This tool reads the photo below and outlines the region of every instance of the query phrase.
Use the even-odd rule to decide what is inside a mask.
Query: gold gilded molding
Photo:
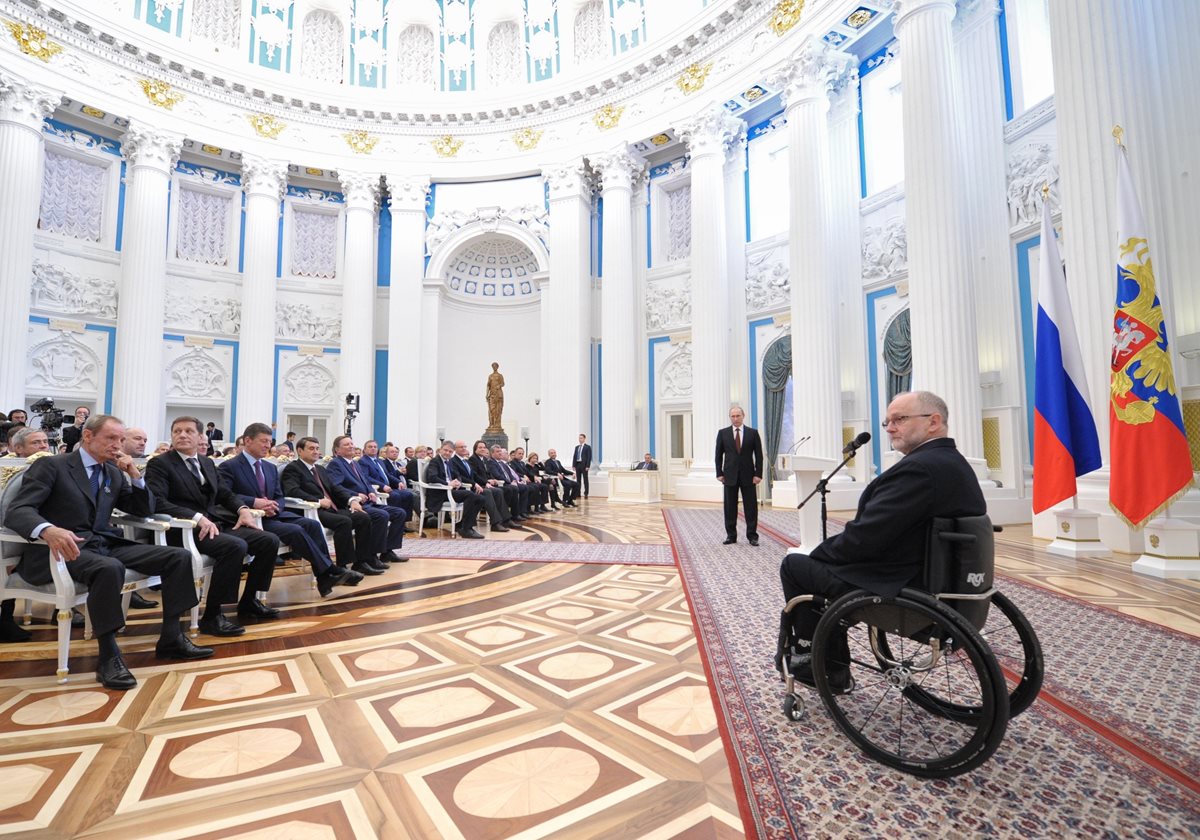
[[[430,140],[430,143],[435,152],[441,157],[451,158],[456,156],[464,144],[464,141],[448,134]]]
[[[164,81],[152,79],[140,79],[139,84],[150,103],[158,107],[170,110],[184,98],[182,94],[173,90],[171,85]]]
[[[97,119],[104,119],[107,115],[105,111],[94,107],[85,105],[81,109],[81,113],[87,116]]]
[[[46,62],[52,57],[62,52],[63,46],[50,40],[46,31],[26,24],[9,21],[4,22],[22,53]]]
[[[512,138],[514,143],[521,151],[529,151],[535,149],[544,133],[542,129],[523,128],[513,133]]]
[[[846,18],[846,25],[856,29],[860,28],[870,22],[876,14],[872,10],[865,8],[859,8]]]
[[[314,176],[321,176],[324,174],[324,170],[320,168],[312,167],[305,167],[306,174]]]
[[[201,148],[203,152],[214,155],[219,156],[223,153],[223,149],[219,147],[209,144],[202,144]]]
[[[625,106],[615,106],[611,104],[606,104],[595,112],[592,119],[597,128],[601,130],[608,130],[617,126],[625,110]]]
[[[281,132],[286,128],[286,124],[271,115],[263,113],[249,113],[247,118],[257,135],[269,139],[276,139]]]
[[[1153,534],[1149,536],[1149,541],[1152,548],[1158,548],[1161,542],[1160,536]]]
[[[656,146],[662,146],[667,144],[671,141],[671,137],[665,133],[661,133],[655,135],[650,138],[651,143]]]
[[[379,138],[369,133],[365,130],[355,130],[344,134],[345,141],[355,153],[362,154],[370,154],[373,150],[378,142]]]
[[[702,89],[714,63],[710,61],[703,64],[696,62],[686,67],[676,80],[677,86],[686,96]]]
[[[755,85],[744,91],[742,95],[749,102],[753,102],[765,95],[765,91],[761,86]]]
[[[768,21],[768,26],[776,35],[781,36],[791,29],[799,22],[804,6],[804,0],[780,0]]]

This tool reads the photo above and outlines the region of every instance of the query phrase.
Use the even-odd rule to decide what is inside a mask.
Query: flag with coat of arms
[[[1157,291],[1145,224],[1124,146],[1119,146],[1117,168],[1117,282],[1111,353],[1110,404],[1110,504],[1116,514],[1131,527],[1140,527],[1187,491],[1193,482],[1190,455],[1170,357],[1166,321]]]

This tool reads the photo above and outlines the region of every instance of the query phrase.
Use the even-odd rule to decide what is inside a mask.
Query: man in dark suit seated
[[[431,458],[426,469],[425,478],[426,509],[437,512],[447,500],[447,493],[457,503],[462,504],[462,514],[456,530],[459,536],[470,539],[482,539],[483,535],[475,529],[478,513],[483,504],[481,498],[465,485],[461,479],[455,477],[452,462],[454,455],[454,444],[447,439],[442,444],[438,454]]]
[[[484,487],[495,503],[498,520],[493,520],[509,530],[526,530],[523,524],[526,518],[517,516],[515,505],[517,498],[515,488],[510,496],[502,481],[491,475],[489,447],[483,440],[476,440],[473,445],[473,453],[467,460],[471,473],[473,486]]]
[[[901,393],[889,404],[884,425],[894,449],[906,456],[863,488],[856,515],[841,533],[824,540],[810,555],[787,554],[780,569],[785,602],[801,594],[817,594],[832,599],[859,588],[888,598],[920,580],[923,572],[928,528],[932,518],[986,515],[987,507],[976,474],[948,436],[946,402],[928,391]],[[798,648],[792,671],[798,680],[813,686],[809,647],[819,616],[807,601],[790,611]],[[849,653],[844,629],[834,640],[829,677],[835,691],[845,690],[849,679]]]
[[[389,523],[384,549],[378,560],[387,568],[394,562],[406,562],[407,558],[400,556],[407,514],[404,509],[388,504],[385,497],[377,493],[367,476],[365,467],[354,460],[355,444],[350,436],[341,435],[334,438],[332,449],[334,456],[327,466],[327,473],[332,480],[359,498],[365,511],[374,519],[382,519]]]
[[[375,559],[383,552],[387,537],[388,521],[386,516],[374,518],[365,511],[357,494],[353,495],[338,484],[318,462],[320,455],[319,441],[313,437],[302,437],[296,443],[298,460],[289,463],[280,474],[284,495],[320,504],[317,514],[322,525],[333,532],[336,558],[340,566],[350,566],[363,575],[380,575],[386,568]]]
[[[279,610],[267,607],[256,595],[270,588],[280,541],[278,537],[263,530],[252,509],[221,483],[215,466],[210,459],[198,453],[199,442],[203,439],[201,421],[193,417],[178,417],[171,424],[172,451],[149,460],[146,467],[146,483],[155,497],[157,511],[196,522],[196,545],[200,553],[212,557],[214,562],[204,613],[199,622],[200,631],[217,636],[237,636],[245,633],[244,626],[223,616],[221,605],[237,601],[239,617],[266,620],[279,618]],[[243,595],[238,601],[238,589],[244,560],[249,553],[252,558]],[[175,530],[167,534],[171,544],[182,544],[182,536]]]
[[[212,655],[213,649],[194,645],[182,632],[180,617],[197,603],[190,553],[181,548],[137,544],[124,539],[109,521],[114,508],[139,517],[154,513],[154,500],[133,460],[120,450],[126,427],[116,416],[97,414],[83,424],[78,452],[36,460],[22,476],[22,485],[6,513],[6,525],[26,539],[41,541],[23,548],[17,571],[32,584],[50,584],[52,555],[62,558],[72,579],[88,586],[87,604],[98,645],[97,681],[109,689],[131,689],[137,682],[123,662],[115,635],[125,625],[120,598],[127,568],[145,575],[162,577],[163,621],[155,655],[165,659],[201,659]]]
[[[512,529],[506,522],[511,518],[501,489],[489,484],[485,473],[481,472],[477,473],[472,465],[467,446],[464,440],[454,441],[455,455],[451,460],[452,474],[479,497],[483,509],[489,518],[491,532],[506,532]]]
[[[563,488],[563,507],[576,507],[575,500],[579,494],[579,485],[577,481],[568,477],[573,474],[558,460],[556,449],[549,449],[547,459],[544,464],[544,470],[547,475],[558,476]]]
[[[400,456],[400,450],[393,444],[387,441],[380,449],[380,463],[390,484],[413,492],[413,512],[418,505],[416,492],[412,491],[408,479],[404,460]],[[405,533],[412,533],[416,530],[406,524]]]
[[[271,448],[271,427],[263,423],[252,423],[246,429],[242,439],[243,451],[225,461],[217,468],[222,485],[240,497],[242,503],[263,512],[262,525],[265,530],[274,534],[295,553],[310,563],[321,597],[327,597],[337,585],[357,585],[363,576],[347,568],[335,566],[331,560],[322,528],[318,522],[286,509],[277,469],[274,464],[262,462]]]
[[[642,462],[638,462],[633,468],[634,470],[643,471],[658,471],[658,464],[654,461],[651,453],[648,452],[644,454],[644,458]]]
[[[510,510],[514,511],[513,519],[522,521],[531,517],[529,486],[520,481],[520,477],[508,464],[508,452],[498,445],[492,445],[491,450],[491,457],[488,464],[490,476],[499,482],[504,489]]]
[[[402,509],[405,513],[403,524],[403,531],[408,533],[407,523],[413,514],[415,494],[407,486],[407,480],[397,474],[393,477],[388,474],[389,464],[379,455],[380,451],[377,441],[369,439],[363,446],[363,455],[357,463],[360,469],[365,471],[365,477],[368,483],[382,487],[382,495],[388,505]]]

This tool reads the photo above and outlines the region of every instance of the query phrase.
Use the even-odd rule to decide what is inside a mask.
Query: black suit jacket
[[[736,449],[732,425],[718,431],[715,452],[716,476],[727,486],[752,486],[754,477],[763,478],[763,455],[761,438],[756,429],[743,425],[740,454]]]
[[[301,460],[289,462],[279,474],[284,495],[318,503],[324,498],[321,488],[313,477],[310,467]],[[332,479],[324,466],[318,464],[314,466],[319,474],[324,487],[337,509],[344,510],[348,508],[351,494]]]
[[[451,480],[456,477],[453,473],[453,458],[448,469],[439,455],[429,460],[425,474],[425,483],[433,485],[448,485]],[[436,512],[447,499],[447,491],[442,489],[426,489],[426,510]]]
[[[38,526],[45,522],[69,530],[85,540],[80,549],[105,553],[108,546],[132,544],[109,524],[114,507],[135,516],[148,516],[155,512],[154,497],[149,489],[133,487],[113,463],[104,464],[103,483],[98,500],[93,498],[90,480],[79,451],[35,460],[24,472],[20,489],[7,510],[5,525],[27,539]],[[43,542],[23,547],[20,565],[21,574],[31,583],[40,585],[51,582],[48,547]]]
[[[81,439],[82,427],[73,424],[62,428],[61,439],[63,444],[67,445],[69,450],[74,449]]]
[[[584,470],[589,469],[592,461],[592,449],[590,445],[586,444],[578,445],[572,451],[572,462],[573,466],[581,466]],[[581,450],[578,458],[574,457],[577,450]]]
[[[468,460],[472,474],[472,483],[486,487],[488,481],[493,478],[490,474],[487,460],[475,453]]]
[[[174,450],[148,460],[145,470],[145,479],[148,487],[155,496],[157,512],[165,513],[179,518],[190,519],[198,512],[213,521],[233,522],[229,514],[235,514],[244,504],[232,491],[221,485],[216,466],[208,456],[196,456],[206,484],[201,486],[179,455]],[[224,510],[218,511],[217,504]]]
[[[986,513],[986,504],[976,476],[965,458],[958,452],[952,439],[941,438],[927,441],[871,482],[861,495],[856,516],[841,533],[829,538],[812,552],[811,557],[833,565],[833,572],[848,583],[881,595],[894,596],[903,587],[919,580],[923,566],[930,520],[935,517],[978,516]]]
[[[544,470],[549,475],[561,475],[565,476],[570,474],[570,471],[565,469],[561,462],[555,458],[551,458],[544,461]]]

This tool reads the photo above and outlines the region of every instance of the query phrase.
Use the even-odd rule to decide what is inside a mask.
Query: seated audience
[[[17,425],[8,439],[9,454],[4,457],[19,458],[27,458],[39,452],[47,452],[49,448],[47,435],[42,430]],[[15,622],[15,599],[7,599],[0,603],[0,642],[24,642],[31,640],[31,634]],[[4,517],[10,501],[9,480],[25,467],[21,466],[13,468],[0,468],[0,486],[3,490],[3,496],[0,496],[0,523],[4,522]],[[15,489],[20,484],[14,484]]]
[[[447,500],[448,496],[458,503],[462,505],[462,515],[456,529],[459,536],[470,539],[482,539],[483,535],[475,529],[478,513],[482,506],[482,500],[456,476],[451,462],[454,456],[454,446],[449,440],[442,444],[437,457],[431,458],[426,469],[425,478],[426,509],[437,512]]]
[[[389,476],[383,459],[379,455],[379,447],[376,440],[368,440],[363,445],[363,454],[357,463],[369,484],[378,486],[388,505],[402,509],[405,513],[404,524],[411,518],[414,506],[414,493],[408,489],[406,480],[397,475],[394,479]]]
[[[545,488],[549,495],[552,511],[561,509],[558,485],[558,478],[545,472],[544,466],[541,462],[538,453],[530,453],[526,461],[526,465],[534,482]]]
[[[530,502],[536,512],[541,513],[549,512],[546,506],[549,501],[549,495],[548,488],[536,481],[536,474],[524,460],[524,448],[516,447],[512,451],[508,459],[509,466],[516,472],[522,483],[529,488]]]
[[[505,489],[506,495],[510,508],[516,511],[514,518],[528,519],[532,515],[529,486],[521,480],[523,478],[509,465],[510,457],[508,451],[498,445],[492,445],[491,450],[491,457],[489,465],[489,474],[494,478],[500,481]]]
[[[263,604],[257,593],[270,590],[280,539],[263,529],[260,520],[249,506],[220,481],[216,465],[199,451],[199,442],[206,440],[200,420],[193,417],[178,417],[171,424],[172,451],[149,460],[146,466],[146,483],[156,499],[156,511],[195,522],[195,543],[200,553],[213,558],[213,567],[199,628],[206,634],[226,637],[243,635],[244,626],[222,614],[222,605],[236,603],[238,618],[265,620],[278,619],[280,612]],[[238,587],[246,557],[252,557],[242,597],[238,598]],[[174,530],[166,534],[171,545],[182,545],[182,534]]]
[[[148,441],[147,433],[142,429],[138,427],[130,427],[126,429],[124,440],[122,442],[122,451],[132,458],[144,458]],[[166,446],[166,444],[160,444],[160,446]],[[160,453],[156,450],[156,455]]]
[[[555,449],[549,449],[547,459],[544,464],[544,470],[547,475],[558,476],[563,488],[562,492],[563,506],[570,508],[576,507],[574,500],[579,496],[579,486],[577,481],[567,477],[573,474],[557,459],[557,453]]]
[[[503,490],[488,479],[485,468],[477,469],[473,463],[465,441],[455,441],[455,454],[451,464],[454,469],[454,475],[478,496],[489,519],[491,532],[506,532],[514,528],[521,528],[518,524],[512,523],[510,513],[505,500]],[[486,444],[477,441],[477,445],[483,445],[486,452]]]
[[[517,486],[507,484],[503,477],[499,477],[498,469],[492,456],[492,451],[484,441],[478,439],[474,445],[474,453],[470,460],[474,477],[477,482],[482,477],[486,477],[489,486],[500,490],[509,518],[501,523],[510,529],[525,530],[523,524],[529,517],[520,513],[520,496]],[[499,450],[498,446],[493,448]]]
[[[358,496],[368,514],[375,518],[384,518],[388,522],[387,535],[380,561],[386,565],[395,562],[406,562],[407,558],[399,555],[402,546],[407,513],[404,509],[388,504],[385,498],[377,493],[365,474],[365,468],[360,468],[358,462],[352,460],[356,448],[351,436],[341,435],[333,438],[333,456],[327,467],[328,476],[350,493]]]
[[[221,457],[226,458],[231,457],[238,454],[238,448],[235,446],[228,446],[223,449],[221,453]]]

